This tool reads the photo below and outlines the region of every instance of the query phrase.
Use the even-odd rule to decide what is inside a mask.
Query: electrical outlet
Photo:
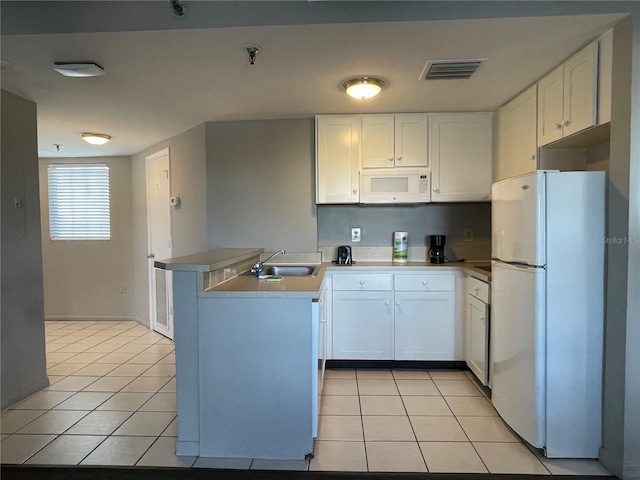
[[[474,240],[474,229],[470,227],[468,227],[463,229],[463,241],[466,242],[473,242]]]
[[[119,289],[120,293],[126,293],[126,284],[122,283],[121,285],[120,283],[120,287]]]
[[[351,241],[354,242],[360,242],[361,240],[361,228],[359,227],[353,227],[351,230]]]

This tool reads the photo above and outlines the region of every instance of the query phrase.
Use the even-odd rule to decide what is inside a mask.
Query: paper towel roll
[[[393,241],[393,262],[402,263],[406,263],[408,259],[408,232],[394,232]]]

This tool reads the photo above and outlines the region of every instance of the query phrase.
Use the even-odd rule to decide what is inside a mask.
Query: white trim
[[[148,326],[143,320],[138,317],[134,316],[105,316],[83,315],[45,315],[45,321],[81,321],[94,322],[107,321],[111,322],[118,321],[134,321],[144,326]]]
[[[147,244],[147,253],[151,252],[152,242],[149,223],[150,213],[150,208],[147,189],[148,183],[148,168],[150,162],[166,155],[167,160],[169,196],[172,196],[171,168],[171,159],[169,146],[145,157],[145,192],[146,214]],[[149,321],[148,325],[150,329],[155,330],[154,326],[156,314],[155,313],[156,306],[154,301],[155,283],[155,277],[152,273],[154,270],[154,259],[147,259],[147,275],[149,311]],[[169,208],[169,244],[170,256],[173,256],[173,246],[172,229],[173,221],[171,208]]]

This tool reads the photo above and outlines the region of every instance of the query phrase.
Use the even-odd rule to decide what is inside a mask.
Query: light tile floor
[[[327,370],[315,454],[311,461],[278,461],[177,457],[174,452],[177,437],[174,346],[172,341],[134,322],[57,322],[46,322],[47,357],[50,386],[3,411],[0,419],[2,464],[159,466],[280,470],[403,472],[426,472],[609,475],[596,460],[550,460],[529,449],[501,420],[469,372],[436,370]]]

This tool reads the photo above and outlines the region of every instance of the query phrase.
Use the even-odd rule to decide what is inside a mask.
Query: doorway
[[[146,162],[147,220],[148,242],[148,254],[150,326],[155,331],[173,339],[172,271],[158,269],[154,267],[155,259],[161,260],[172,257],[171,216],[170,198],[171,194],[169,149],[167,148],[145,158]]]

